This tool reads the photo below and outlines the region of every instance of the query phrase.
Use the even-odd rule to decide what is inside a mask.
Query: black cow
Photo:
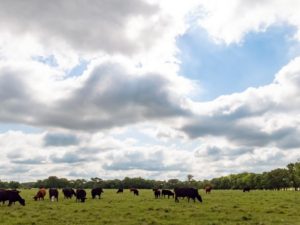
[[[244,187],[243,190],[243,192],[250,192],[250,187]]]
[[[134,188],[130,188],[130,192],[134,192],[132,193],[137,196],[139,195],[139,193],[138,189]]]
[[[57,189],[55,188],[50,188],[49,191],[49,197],[51,201],[54,201],[55,198],[57,202],[58,201],[58,197],[59,193]]]
[[[161,195],[161,191],[158,189],[153,189],[154,195],[157,200],[158,197],[159,199]]]
[[[138,196],[139,195],[139,191],[136,189],[134,190],[133,191],[134,195]]]
[[[119,188],[116,193],[123,193],[123,188]]]
[[[71,199],[73,195],[76,196],[76,194],[74,190],[75,189],[69,188],[64,188],[62,191],[64,195],[64,198],[69,199],[70,198]]]
[[[174,199],[174,193],[173,192],[169,190],[163,189],[161,193],[164,198],[165,198],[166,194],[168,197],[168,199],[171,195]]]
[[[202,202],[202,199],[198,192],[198,190],[194,188],[176,188],[174,189],[175,195],[175,202],[179,202],[178,197],[187,197],[188,199],[188,203],[191,197],[195,203],[195,199],[196,199],[201,202]]]
[[[92,198],[95,199],[96,196],[99,196],[99,200],[101,197],[101,193],[105,193],[104,192],[102,188],[93,188],[91,191]]]
[[[4,204],[5,201],[9,201],[8,207],[9,206],[11,206],[13,202],[14,203],[18,201],[22,206],[25,206],[25,200],[19,195],[20,191],[14,190],[0,190],[0,202],[1,200]]]
[[[83,189],[77,189],[76,192],[76,202],[80,200],[81,202],[85,202],[86,196],[86,191]]]

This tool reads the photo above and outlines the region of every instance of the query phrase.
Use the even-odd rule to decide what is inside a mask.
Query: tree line
[[[52,187],[61,188],[67,187],[76,188],[89,188],[100,187],[108,189],[125,188],[129,188],[133,187],[146,189],[157,188],[173,189],[173,188],[186,186],[193,187],[200,189],[204,188],[207,186],[211,186],[215,189],[243,189],[244,187],[248,187],[252,189],[283,190],[289,189],[300,190],[300,162],[287,164],[286,168],[278,168],[268,172],[258,173],[250,173],[246,172],[237,174],[233,174],[216,178],[209,180],[196,181],[191,174],[187,175],[187,181],[182,181],[178,179],[172,179],[161,181],[157,180],[145,179],[140,177],[132,178],[126,177],[122,180],[118,179],[104,180],[98,177],[94,177],[89,180],[83,179],[79,179],[69,180],[65,178],[59,178],[55,176],[51,176],[43,180],[38,180],[35,182],[28,182],[22,183],[15,181],[4,182],[0,180],[0,188],[9,188],[13,189],[22,188],[36,188],[43,187],[48,188]]]

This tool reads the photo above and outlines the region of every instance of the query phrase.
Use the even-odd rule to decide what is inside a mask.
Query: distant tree
[[[188,174],[187,177],[188,182],[192,182],[191,181],[194,176],[190,174]]]
[[[267,173],[266,172],[266,177],[267,187],[270,189],[274,189],[279,190],[283,188],[287,188],[289,186],[288,179],[289,174],[287,169],[283,169],[280,168],[273,170]]]
[[[171,189],[181,186],[182,182],[179,181],[181,180],[175,179],[169,179],[167,182],[168,189],[169,188]]]
[[[4,189],[8,188],[8,182],[5,182],[0,180],[0,188]]]
[[[8,187],[11,189],[17,189],[21,186],[19,182],[14,181],[10,181],[8,184]]]
[[[297,191],[300,186],[300,162],[295,162],[297,163],[291,163],[287,165],[289,176],[288,174],[289,178],[289,182],[292,187]]]

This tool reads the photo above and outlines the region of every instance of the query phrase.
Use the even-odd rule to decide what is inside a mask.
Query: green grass
[[[60,190],[59,202],[50,202],[48,198],[43,201],[39,201],[35,202],[32,198],[37,190],[22,190],[21,195],[26,201],[26,207],[19,206],[19,203],[10,207],[0,205],[0,224],[7,225],[14,224],[25,225],[29,224],[64,225],[116,224],[121,225],[131,224],[135,225],[176,224],[181,225],[190,224],[213,225],[226,224],[243,225],[241,224],[262,225],[300,225],[300,192],[288,191],[252,191],[248,194],[241,191],[221,191],[213,190],[211,194],[205,194],[201,189],[200,193],[203,199],[203,204],[192,202],[188,203],[186,199],[182,200],[178,203],[174,203],[174,199],[155,199],[152,190],[140,190],[140,196],[136,197],[126,189],[123,194],[116,194],[116,190],[105,190],[101,200],[90,198],[90,190],[87,190],[88,196],[86,203],[76,203],[74,198],[70,200],[63,199],[63,196]]]

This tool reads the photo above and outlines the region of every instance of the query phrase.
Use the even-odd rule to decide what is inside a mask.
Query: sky
[[[48,1],[44,0],[12,1],[0,0],[0,145],[0,180],[32,181],[50,176],[64,177],[69,179],[99,177],[103,179],[122,179],[127,176],[166,180],[176,178],[184,180],[191,173],[197,181],[247,171],[259,173],[283,166],[300,158],[300,14],[300,2],[296,0],[227,0],[189,0],[183,1],[161,0],[80,0]]]

